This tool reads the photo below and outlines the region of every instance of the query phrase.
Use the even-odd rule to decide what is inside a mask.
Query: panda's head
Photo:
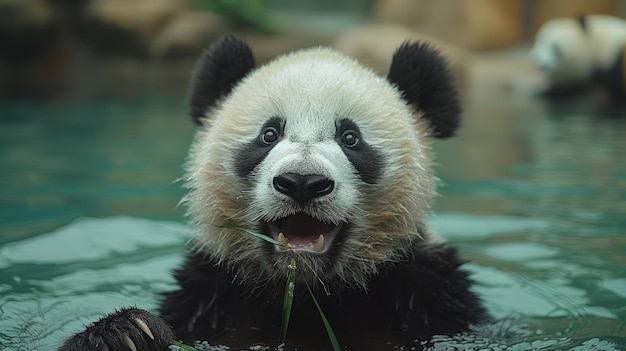
[[[537,32],[530,54],[531,58],[539,68],[547,74],[553,84],[559,85],[584,82],[591,78],[595,68],[594,57],[597,53],[593,53],[592,44],[593,36],[588,27],[589,20],[586,16],[578,18],[556,18],[545,23]]]
[[[277,280],[284,282],[289,262],[293,256],[299,261],[299,277],[313,281],[314,275],[331,287],[365,286],[367,280],[383,263],[402,259],[412,244],[425,245],[434,239],[424,223],[434,194],[435,180],[431,167],[430,140],[452,136],[459,123],[460,107],[453,78],[443,57],[425,43],[404,44],[396,52],[387,78],[380,77],[353,60],[328,48],[307,49],[283,56],[257,69],[247,43],[231,37],[225,37],[212,45],[199,62],[191,88],[190,105],[192,117],[201,124],[188,159],[186,181],[189,192],[185,199],[189,216],[201,229],[197,247],[231,269],[241,282],[255,286]],[[284,244],[276,245],[259,238],[248,231],[267,236]]]

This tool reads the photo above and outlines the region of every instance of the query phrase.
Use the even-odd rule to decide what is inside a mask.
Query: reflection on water
[[[181,249],[186,239],[192,235],[190,229],[180,224],[127,217],[111,217],[104,219],[80,219],[60,229],[25,240],[9,243],[0,248],[0,268],[3,272],[0,281],[2,313],[0,320],[0,340],[11,346],[23,345],[25,350],[41,344],[43,350],[49,350],[67,336],[81,330],[86,323],[121,306],[134,305],[147,309],[155,309],[157,293],[172,288],[174,281],[168,272],[182,262]]]
[[[174,284],[168,272],[177,265],[192,230],[183,224],[182,210],[176,206],[183,190],[177,180],[195,126],[185,118],[182,95],[149,97],[127,101],[106,99],[43,103],[16,102],[0,104],[0,163],[4,164],[0,182],[0,344],[13,350],[50,350],[89,321],[120,306],[133,305],[154,310],[158,294]],[[527,332],[505,341],[476,338],[473,334],[437,338],[424,346],[436,350],[464,349],[459,345],[471,345],[477,349],[516,350],[618,350],[626,344],[626,120],[588,114],[543,110],[537,105],[508,108],[481,105],[470,106],[463,131],[457,139],[436,143],[442,185],[432,222],[436,230],[459,246],[491,313],[505,321],[490,328],[528,324]]]
[[[126,100],[122,98],[67,99],[49,102],[20,101],[0,104],[0,161],[4,165],[0,179],[0,228],[6,229],[0,239],[0,244],[51,230],[80,216],[104,216],[124,214],[155,218],[180,219],[183,210],[174,210],[177,200],[182,194],[180,184],[174,183],[181,174],[181,168],[194,128],[185,116],[184,95],[138,97]]]

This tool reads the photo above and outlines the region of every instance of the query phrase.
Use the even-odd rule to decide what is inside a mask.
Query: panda
[[[626,46],[626,21],[616,17],[604,15],[587,15],[576,18],[558,18],[547,21],[537,32],[530,55],[536,66],[546,74],[549,82],[548,88],[545,92],[548,97],[565,97],[593,91],[602,90],[612,101],[619,101],[625,96],[626,72],[626,64],[624,53]]]
[[[367,339],[367,335],[388,335],[407,345],[436,335],[463,332],[490,319],[480,299],[472,290],[472,281],[455,248],[432,232],[427,222],[436,183],[430,144],[434,139],[452,137],[460,123],[461,108],[455,82],[444,57],[426,43],[406,42],[395,51],[388,75],[383,78],[350,58],[328,48],[311,48],[287,54],[257,68],[252,51],[245,41],[229,35],[213,43],[200,59],[192,79],[189,98],[190,114],[199,126],[186,163],[184,181],[188,192],[182,201],[198,233],[181,268],[174,273],[178,288],[163,295],[158,316],[133,307],[117,310],[66,341],[59,350],[167,350],[172,341],[219,340],[225,333],[244,330],[253,334],[252,340],[275,346],[278,339],[286,282],[295,261],[296,273],[293,303],[286,344],[299,350],[325,350],[331,347],[318,311],[309,289],[324,313],[342,347],[351,350],[380,350],[391,347],[384,338],[379,345]]]

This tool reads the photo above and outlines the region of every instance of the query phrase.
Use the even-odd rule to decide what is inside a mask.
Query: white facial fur
[[[296,212],[304,212],[317,218],[323,218],[335,224],[340,224],[352,216],[355,205],[354,200],[359,197],[358,191],[355,187],[347,185],[360,183],[355,170],[334,140],[334,135],[325,135],[323,140],[315,141],[318,137],[307,135],[307,131],[287,127],[288,134],[286,139],[278,144],[268,155],[264,162],[259,165],[257,175],[258,185],[253,189],[252,200],[249,209],[250,218],[269,220],[274,220]],[[336,181],[332,194],[314,200],[309,206],[297,206],[285,196],[274,189],[272,181],[274,177],[287,172],[306,174],[320,174]],[[289,140],[295,133],[303,142]],[[267,206],[268,203],[283,204],[279,206]],[[335,129],[333,125],[325,129],[331,131]],[[308,146],[308,140],[312,140]]]
[[[208,113],[205,126],[197,135],[189,158],[186,181],[190,191],[185,200],[189,215],[200,227],[199,249],[235,269],[239,280],[252,285],[265,284],[269,280],[284,280],[288,259],[283,257],[264,255],[266,243],[256,237],[222,226],[232,226],[255,230],[259,219],[276,219],[297,210],[334,222],[349,222],[351,226],[342,251],[329,266],[314,256],[305,257],[306,262],[327,284],[365,286],[368,276],[375,272],[380,264],[398,258],[414,240],[437,240],[428,232],[425,221],[435,189],[435,179],[432,173],[429,146],[431,138],[429,127],[388,82],[351,59],[328,49],[317,48],[286,55],[250,73],[218,107]],[[336,141],[336,124],[347,117],[358,125],[363,139],[382,154],[381,174],[377,184],[368,184],[362,181]],[[313,201],[311,205],[296,205],[272,187],[272,178],[284,172],[321,174],[335,180],[335,188],[331,194]],[[285,136],[267,155],[261,164],[245,179],[236,174],[238,151],[258,136],[264,123],[273,116],[285,120]],[[418,229],[427,237],[419,238]],[[307,277],[305,269],[301,275]]]

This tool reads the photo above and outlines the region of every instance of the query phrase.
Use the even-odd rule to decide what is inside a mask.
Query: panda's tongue
[[[315,251],[321,251],[324,246],[324,234],[328,233],[331,229],[331,225],[322,222],[310,216],[303,214],[296,214],[281,219],[276,222],[276,229],[278,233],[278,239],[281,243],[293,248],[306,248]]]

